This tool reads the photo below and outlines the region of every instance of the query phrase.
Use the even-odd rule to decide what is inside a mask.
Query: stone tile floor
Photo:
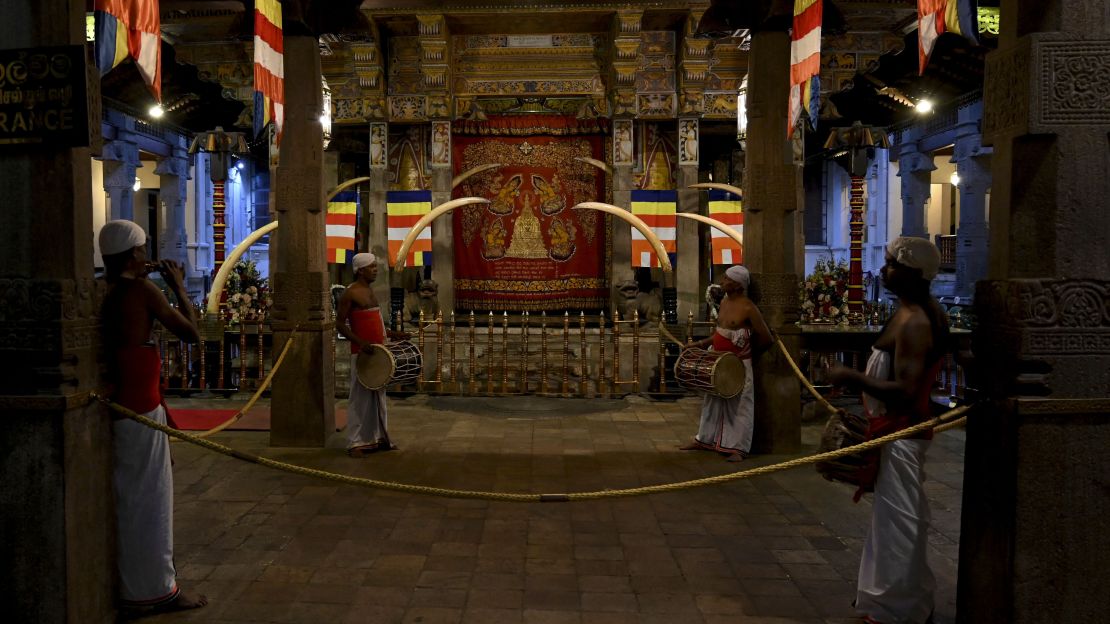
[[[811,467],[666,494],[573,503],[516,503],[440,498],[355,487],[276,471],[184,444],[174,444],[176,561],[181,585],[207,594],[211,605],[201,610],[146,618],[144,622],[407,623],[659,623],[843,624],[859,622],[851,606],[861,546],[869,522],[870,500],[852,504],[850,486],[825,482]],[[735,466],[710,453],[675,449],[696,431],[698,401],[654,402],[634,396],[625,400],[441,398],[390,399],[391,434],[401,449],[358,460],[344,456],[340,433],[323,449],[269,448],[267,432],[224,432],[213,439],[238,448],[300,465],[378,479],[462,489],[519,492],[558,492],[611,489],[694,479],[782,461],[789,456],[755,456]],[[929,454],[927,486],[933,510],[930,559],[938,581],[936,623],[954,621],[964,434],[954,431],[939,435]],[[803,454],[811,453],[821,431],[817,423],[803,428]]]

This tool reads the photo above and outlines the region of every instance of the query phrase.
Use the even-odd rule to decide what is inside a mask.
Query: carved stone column
[[[919,151],[916,135],[917,129],[907,130],[899,149],[898,161],[899,165],[898,175],[901,182],[902,214],[902,228],[901,235],[924,238],[928,237],[926,214],[926,205],[930,196],[930,174],[936,167],[931,156]]]
[[[797,263],[797,247],[803,244],[796,227],[800,175],[792,160],[793,148],[787,137],[787,117],[782,103],[788,100],[790,55],[789,36],[784,32],[765,31],[753,35],[748,68],[748,129],[745,179],[744,226],[745,241],[744,260],[752,274],[752,297],[759,306],[772,330],[777,331],[792,352],[797,353],[797,328],[794,324],[798,317],[797,285],[802,268]],[[753,450],[759,452],[796,452],[800,447],[800,386],[779,350],[774,348],[758,357],[754,367],[756,415]]]
[[[273,382],[271,446],[324,446],[328,436],[334,432],[334,354],[331,341],[333,325],[326,261],[322,128],[318,120],[322,106],[321,82],[319,49],[315,36],[285,36],[284,70],[286,85],[305,85],[301,88],[286,90],[285,121],[279,159],[273,182],[280,228],[272,234],[271,265],[274,293],[273,325],[275,354],[281,349],[295,326],[297,330],[294,344]]]
[[[972,107],[960,110],[960,122],[957,128],[954,160],[959,178],[960,208],[956,258],[957,280],[957,294],[961,296],[973,296],[976,282],[986,277],[987,271],[989,234],[986,211],[986,195],[991,186],[991,148],[982,146],[979,123],[982,113],[982,104],[978,103]]]
[[[158,162],[154,172],[160,176],[160,197],[165,206],[165,219],[162,230],[159,234],[159,257],[163,259],[172,259],[187,267],[187,248],[186,207],[188,183],[192,177],[189,157],[183,144],[173,147],[171,156]]]
[[[700,276],[701,258],[699,223],[690,219],[678,219],[676,236],[677,262],[675,269],[675,284],[678,296],[678,319],[683,319],[690,310],[697,314],[704,299]],[[699,142],[699,124],[697,118],[679,118],[679,162],[677,181],[679,211],[698,213],[699,209],[699,191],[687,187],[698,182],[699,155],[697,146]]]
[[[449,214],[438,219],[431,225],[433,250],[432,278],[439,285],[438,300],[442,310],[449,311],[454,309],[454,253],[453,216]],[[432,173],[432,204],[433,208],[451,199],[452,192],[451,183],[451,168],[433,168]]]
[[[390,300],[390,273],[387,269],[391,260],[387,260],[388,252],[387,214],[386,195],[389,184],[387,177],[388,125],[383,122],[371,123],[371,151],[367,201],[362,210],[366,220],[367,249],[378,257],[379,277],[372,286],[378,301],[384,305]],[[450,248],[443,252],[449,255],[441,256],[444,262],[450,264],[452,258]],[[433,262],[435,262],[435,250],[433,248]],[[453,291],[449,296],[453,297]]]
[[[1110,548],[1110,506],[1106,452],[1110,444],[1110,262],[1105,243],[1110,226],[1106,208],[1110,190],[1110,149],[1110,91],[1095,88],[1110,68],[1110,27],[1104,2],[1096,0],[1003,0],[999,49],[987,55],[983,139],[993,146],[989,278],[976,286],[976,307],[980,321],[973,341],[979,382],[989,402],[968,420],[958,596],[958,621],[974,624],[1103,621],[1110,610],[1110,573],[1105,560]]]
[[[120,219],[134,220],[134,184],[137,168],[141,167],[137,144],[121,138],[106,143],[102,151],[104,187],[109,197],[109,220]]]
[[[89,392],[98,387],[99,311],[102,290],[93,279],[93,241],[90,152],[87,147],[72,147],[50,140],[36,146],[0,145],[0,187],[3,191],[4,224],[0,231],[0,475],[0,595],[6,621],[57,624],[72,622],[114,622],[115,516],[111,501],[111,420],[98,404],[92,403]],[[18,49],[73,45],[71,80],[84,80],[87,74],[96,85],[95,69],[85,74],[85,4],[59,0],[43,0],[6,13],[0,23],[0,47]],[[91,92],[92,109],[99,112],[99,92]],[[80,115],[87,104],[74,102]],[[6,91],[18,91],[18,85],[7,84]]]

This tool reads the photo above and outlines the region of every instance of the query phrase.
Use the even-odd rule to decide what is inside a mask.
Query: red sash
[[[157,349],[149,344],[138,346],[124,347],[116,351],[117,383],[112,395],[114,401],[140,414],[144,414],[156,408],[162,401],[160,381],[161,358]]]
[[[750,341],[747,341],[744,347],[740,347],[724,336],[719,332],[715,331],[712,337],[712,349],[715,351],[724,351],[733,353],[742,359],[751,359],[751,350]]]
[[[353,310],[348,317],[350,327],[354,334],[364,341],[374,344],[383,344],[385,339],[384,328],[380,308]],[[356,354],[360,352],[360,348],[357,343],[351,342],[351,353]]]

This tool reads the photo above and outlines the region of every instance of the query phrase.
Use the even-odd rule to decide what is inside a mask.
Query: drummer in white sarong
[[[735,353],[744,363],[746,375],[744,388],[737,396],[727,399],[708,394],[704,395],[698,433],[692,442],[679,448],[683,450],[712,450],[726,455],[729,461],[740,461],[750,453],[754,424],[754,390],[751,360],[754,351],[761,352],[772,344],[772,337],[759,309],[747,295],[751,275],[745,267],[737,265],[728,269],[722,282],[725,294],[720,306],[717,320],[718,326],[713,336],[689,345],[698,348],[712,347],[713,351],[729,351]]]
[[[360,352],[368,352],[374,344],[384,343],[385,331],[384,322],[377,299],[370,285],[376,278],[378,271],[376,257],[369,253],[359,253],[354,256],[352,264],[357,280],[348,286],[339,301],[337,312],[337,331],[351,341],[351,371],[350,394],[347,409],[347,453],[352,457],[363,457],[375,451],[394,449],[387,432],[388,418],[384,390],[371,390],[358,381],[356,360]]]

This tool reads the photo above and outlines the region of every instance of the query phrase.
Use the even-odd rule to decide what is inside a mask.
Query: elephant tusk
[[[713,218],[694,213],[677,213],[677,216],[695,220],[715,228],[724,233],[735,241],[740,247],[742,255],[744,246],[742,235],[734,230],[731,226]]]
[[[612,167],[602,161],[588,157],[575,157],[575,160],[586,163],[599,169],[606,173],[608,175],[612,175],[614,172]]]
[[[623,219],[634,227],[648,240],[656,254],[664,273],[669,275],[673,270],[668,256],[659,238],[642,219],[628,211],[613,205],[599,202],[582,202],[572,207],[572,209],[592,209],[608,213]]]
[[[407,258],[408,251],[419,235],[430,223],[440,216],[456,208],[473,204],[486,204],[490,203],[488,199],[477,197],[465,197],[448,201],[436,207],[419,219],[402,241],[394,262],[394,270],[398,271],[404,268],[404,264]]]
[[[454,177],[452,181],[452,189],[454,189],[467,179],[472,176],[487,170],[498,168],[502,166],[500,163],[489,163],[474,167]]]
[[[216,274],[208,297],[207,312],[214,315],[218,313],[221,295],[227,280],[236,263],[249,248],[263,236],[274,230],[278,227],[279,221],[272,221],[251,233],[230,252]]]
[[[741,199],[743,196],[743,191],[738,187],[729,184],[710,182],[706,182],[702,183],[697,183],[689,185],[688,188],[701,189],[713,189],[726,191],[735,195]]]
[[[365,182],[370,181],[371,177],[358,177],[345,181],[327,192],[326,201],[330,201],[332,199],[340,192],[351,186]]]

